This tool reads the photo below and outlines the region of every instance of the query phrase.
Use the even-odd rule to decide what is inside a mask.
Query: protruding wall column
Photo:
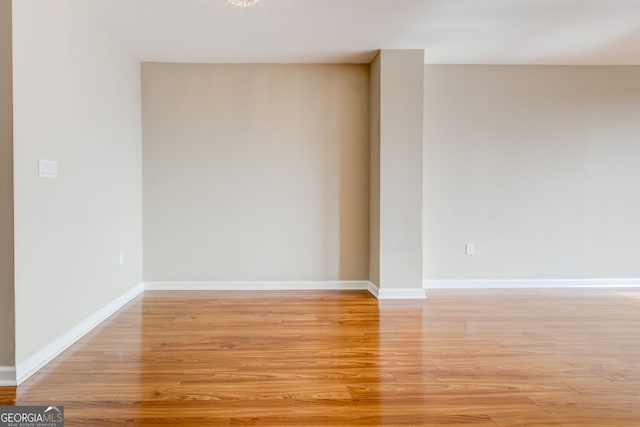
[[[378,299],[425,299],[422,283],[422,172],[424,56],[424,50],[381,50],[371,65],[371,182],[370,279],[378,288]]]

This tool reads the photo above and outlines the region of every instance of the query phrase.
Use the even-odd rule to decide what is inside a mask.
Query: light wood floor
[[[280,292],[256,293],[148,292],[132,302],[18,388],[0,388],[0,404],[64,404],[67,425],[233,425],[323,425],[427,425],[472,423],[476,425],[560,425],[640,426],[640,290],[581,290],[499,291],[431,291],[429,300],[417,303],[380,303],[365,292]]]

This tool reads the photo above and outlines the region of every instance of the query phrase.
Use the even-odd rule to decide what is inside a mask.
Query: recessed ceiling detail
[[[292,0],[259,1],[255,7],[229,7],[227,0],[69,0],[78,2],[88,9],[97,22],[103,22],[136,57],[143,61],[173,62],[257,63],[369,63],[378,49],[425,49],[425,62],[437,64],[511,64],[640,65],[640,0]],[[238,3],[250,3],[256,0],[228,0]]]

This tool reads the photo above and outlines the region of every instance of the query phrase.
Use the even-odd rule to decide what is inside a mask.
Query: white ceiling
[[[227,0],[92,0],[89,4],[92,10],[131,51],[144,61],[191,62],[239,62],[260,63],[283,62],[369,62],[375,50],[382,48],[425,49],[425,63],[532,64],[640,64],[640,0],[261,0],[252,8],[240,8],[229,5]]]

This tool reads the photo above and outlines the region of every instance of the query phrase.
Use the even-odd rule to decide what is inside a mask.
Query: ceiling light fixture
[[[256,4],[258,0],[228,0],[230,4],[240,7],[247,7],[252,6]]]

